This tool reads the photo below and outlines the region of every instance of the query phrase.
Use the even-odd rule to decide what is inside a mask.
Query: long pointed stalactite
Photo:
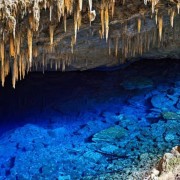
[[[172,6],[165,12],[161,3],[159,0],[144,0],[144,5],[140,2],[143,10],[138,12],[136,16],[125,17],[128,12],[123,12],[123,7],[127,8],[129,1],[127,0],[100,0],[96,2],[91,0],[84,1],[80,0],[72,1],[74,0],[10,0],[4,1],[0,0],[0,62],[0,74],[2,86],[4,86],[6,76],[12,71],[12,83],[14,88],[17,81],[23,79],[28,72],[33,69],[42,69],[43,73],[48,67],[63,71],[76,60],[76,56],[80,50],[75,48],[78,41],[79,34],[86,28],[86,22],[90,21],[90,33],[93,37],[94,31],[93,25],[99,26],[99,33],[101,42],[106,41],[107,51],[109,58],[113,56],[120,60],[121,64],[125,62],[127,58],[131,58],[149,51],[152,48],[165,45],[171,39],[166,34],[173,32],[173,37],[179,38],[180,27],[176,26],[175,19],[178,15],[180,10],[180,0],[169,0]],[[153,18],[156,26],[145,30],[145,18],[150,16]],[[136,22],[137,29],[130,33],[127,27],[128,22],[133,20]],[[63,37],[69,34],[69,48],[63,48]],[[121,28],[117,29],[118,33],[112,34],[111,31],[111,27],[113,30],[116,21],[119,23]],[[166,15],[169,14],[169,23],[171,27],[163,21]],[[44,40],[40,42],[41,38],[46,32],[48,31],[49,38],[44,38]],[[48,22],[43,23],[47,13],[48,13]],[[118,16],[123,15],[123,13],[126,15],[118,21]],[[63,32],[58,30],[62,27]],[[86,40],[87,45],[90,40]],[[69,23],[74,24],[71,27]],[[60,34],[60,38],[56,37]]]

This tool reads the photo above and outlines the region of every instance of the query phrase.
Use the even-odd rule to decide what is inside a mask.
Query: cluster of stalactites
[[[172,43],[174,39],[178,39],[180,36],[179,34],[180,28],[179,26],[175,26],[175,28],[169,28],[169,26],[164,27],[164,32],[162,35],[162,21],[163,17],[161,15],[158,19],[159,26],[159,30],[157,31],[156,27],[154,27],[148,31],[144,31],[140,33],[136,33],[133,35],[124,34],[122,30],[122,34],[118,34],[117,36],[111,37],[109,39],[109,44],[108,49],[110,57],[111,56],[115,56],[118,60],[119,58],[120,63],[124,63],[127,58],[131,58],[136,56],[137,55],[141,55],[146,52],[147,52],[152,48],[166,47],[167,45]],[[172,31],[174,35],[173,39],[169,35]],[[157,38],[158,36],[159,35],[161,39]]]
[[[110,12],[109,14],[110,8],[112,13],[113,14],[111,14],[113,18],[115,6],[115,0],[104,1],[104,0],[101,2],[100,9],[101,22],[101,26],[100,35],[101,39],[105,37],[106,38],[106,42],[107,42],[109,34],[109,20]]]
[[[157,26],[158,24],[159,34],[159,39],[161,42],[162,37],[163,25],[163,18],[162,14],[159,14],[158,16],[159,10],[154,8],[156,7],[155,6],[158,4],[159,0],[144,0],[144,4],[147,5],[147,2],[151,2],[152,6],[152,13],[155,13],[155,19]],[[170,17],[170,22],[172,29],[174,26],[174,20],[176,13],[175,7],[174,9],[172,6],[172,8],[168,10],[168,13]],[[180,6],[180,0],[178,0],[177,3],[177,14],[179,14]],[[140,32],[141,26],[141,22],[138,18],[138,32]]]
[[[156,12],[157,14],[158,10],[156,9],[155,11],[155,6],[158,4],[159,0],[144,0],[144,4],[147,5],[148,2],[150,2],[152,7],[152,13]],[[178,0],[174,3],[177,3],[177,9],[179,15],[180,12],[180,0]],[[174,0],[169,0],[172,1]]]
[[[163,28],[163,15],[161,14],[158,15],[157,11],[158,12],[156,9],[155,20],[157,26],[159,38],[160,42],[162,38]],[[175,14],[175,9],[173,8],[169,10],[170,20],[170,24],[173,29],[174,26],[174,20],[175,16],[176,12]],[[137,29],[138,33],[140,33],[142,28],[142,22],[141,17],[138,17],[137,22]]]
[[[156,12],[155,11],[155,6],[158,4],[159,0],[144,0],[144,4],[147,5],[147,2],[151,2],[152,8],[152,13]]]
[[[74,46],[77,41],[77,35],[81,25],[82,18],[83,0],[76,0],[78,1],[70,0],[20,0],[7,0],[0,3],[0,19],[6,19],[6,27],[2,27],[9,30],[4,33],[1,29],[2,34],[1,35],[0,49],[1,71],[0,70],[2,86],[4,86],[5,79],[11,68],[12,74],[12,83],[14,88],[17,80],[24,78],[25,74],[30,70],[33,65],[33,58],[36,58],[39,54],[36,46],[33,42],[34,34],[39,31],[41,9],[49,9],[49,19],[50,23],[49,28],[49,42],[48,53],[52,52],[54,47],[54,37],[56,26],[54,23],[54,19],[53,13],[56,12],[57,14],[57,23],[63,19],[65,33],[67,29],[67,17],[72,14],[74,18],[74,32],[71,38],[71,52],[74,53]],[[109,27],[110,17],[114,17],[115,6],[116,0],[101,0],[100,4],[100,8],[101,28],[99,32],[101,38],[105,38],[107,43],[109,36]],[[155,12],[155,16],[156,22],[158,29],[159,39],[161,42],[163,34],[163,16],[160,14],[158,14],[158,10],[155,6],[158,4],[159,0],[144,0],[144,4],[151,3],[152,5],[152,13]],[[21,36],[22,32],[16,27],[18,23],[19,15],[22,19],[27,14],[29,24],[27,28],[26,35]],[[90,25],[91,27],[91,22],[95,20],[96,16],[96,12],[93,8],[93,0],[89,0],[84,4],[88,5],[88,13]],[[170,12],[170,21],[172,28],[174,25],[174,18],[177,12],[179,15],[180,7],[180,0],[177,1],[177,10],[171,8]],[[137,29],[139,38],[138,41],[141,42],[141,38],[140,36],[142,28],[142,22],[140,16],[137,21]],[[127,46],[123,45],[123,57],[127,57],[129,53]],[[119,42],[117,38],[114,42],[115,42],[115,51],[116,57],[118,54],[118,46]],[[69,59],[68,61],[62,61],[62,70],[65,71],[65,65],[70,63]],[[138,51],[141,54],[143,51],[141,45]],[[126,44],[126,40],[123,38],[123,44]],[[12,58],[13,66],[9,63]],[[9,49],[9,54],[7,53],[6,49]],[[125,3],[125,0],[122,0],[123,4]],[[7,41],[9,46],[6,47]],[[24,50],[25,43],[27,46]],[[57,62],[55,66],[59,66]],[[46,52],[46,49],[41,51]],[[5,33],[7,37],[5,38]],[[135,53],[137,50],[135,48]],[[111,41],[108,43],[111,44]]]

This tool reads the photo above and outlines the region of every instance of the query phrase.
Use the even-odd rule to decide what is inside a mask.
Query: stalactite
[[[5,76],[7,76],[9,74],[10,66],[9,68],[10,64],[9,66],[9,60],[7,58],[4,65],[5,66],[4,71]]]
[[[149,0],[144,0],[144,4],[147,5],[147,1]]]
[[[33,23],[34,25],[33,18],[33,14],[29,14],[28,21],[29,19],[29,25],[32,30],[33,28]]]
[[[170,22],[172,27],[174,26],[174,21],[175,11],[173,9],[171,12],[170,18]]]
[[[18,64],[19,68],[19,77],[21,81],[22,79],[22,64],[23,58],[22,60],[22,55],[20,53],[19,60],[19,66]]]
[[[160,0],[151,0],[152,2],[151,1],[152,5],[152,13],[154,13],[155,9],[155,7],[159,1]]]
[[[26,69],[25,58],[24,52],[22,53],[21,54],[21,60],[22,58],[21,64],[22,78],[23,80],[25,77],[25,73]]]
[[[73,6],[73,0],[64,0],[65,8],[66,6],[67,13],[71,15],[72,14]]]
[[[102,38],[104,38],[105,27],[104,26],[104,7],[105,6],[101,5],[101,14],[100,12],[101,16],[101,23],[102,31],[101,29]]]
[[[65,60],[63,60],[62,63],[62,70],[64,73],[65,69]]]
[[[71,39],[71,52],[73,55],[74,51],[75,40],[75,36],[72,36]]]
[[[109,16],[108,5],[106,5],[105,12],[105,22],[106,36],[106,43],[108,39],[109,29]]]
[[[52,20],[52,11],[53,7],[54,6],[50,5],[49,10],[49,17],[50,23]]]
[[[92,6],[92,0],[89,0],[89,17],[90,27],[91,25],[91,18]]]
[[[138,33],[140,33],[141,29],[141,20],[142,19],[138,18]]]
[[[15,56],[13,63],[13,68],[12,72],[13,70],[12,75],[12,83],[14,90],[15,88],[16,82],[18,79],[18,70],[17,63],[17,59]]]
[[[156,12],[155,16],[156,26],[158,22],[158,10],[159,9],[155,10],[155,14]]]
[[[15,40],[16,54],[19,55],[20,55],[20,51],[21,41],[20,32],[19,32],[16,37]]]
[[[79,10],[82,11],[83,0],[79,0],[78,3],[79,1]]]
[[[92,0],[89,0],[89,10],[91,13],[92,9]]]
[[[78,32],[81,26],[82,17],[81,14],[80,9],[77,13],[77,26]]]
[[[35,28],[35,31],[38,31],[40,18],[40,10],[38,2],[38,0],[35,0],[34,2],[33,13],[33,17],[35,25],[34,24]]]
[[[1,66],[5,66],[4,65],[5,51],[4,42],[3,40],[0,44],[0,54],[1,62]]]
[[[96,16],[96,11],[94,10],[89,13],[90,25],[91,23],[91,22],[95,20]]]
[[[38,46],[36,44],[33,49],[33,57],[37,58],[38,56]]]
[[[163,19],[161,15],[158,19],[158,23],[159,31],[159,39],[161,42],[162,37],[163,23]]]
[[[9,14],[8,21],[10,31],[12,31],[13,37],[14,38],[15,38],[16,26],[16,21],[15,17],[14,17],[10,15]]]
[[[112,18],[114,15],[115,4],[115,0],[111,0],[112,13]]]
[[[64,16],[64,0],[57,0],[57,10],[58,20],[60,23],[61,16]]]
[[[32,62],[32,50],[33,38],[33,34],[32,30],[28,29],[27,33],[28,47],[28,57],[30,65],[31,68]]]
[[[54,31],[55,27],[52,25],[50,25],[49,28],[50,41],[50,45],[53,45],[54,39]]]
[[[47,0],[44,0],[44,8],[46,11],[47,5]]]
[[[66,33],[67,27],[67,19],[65,18],[67,18],[65,13],[64,16],[64,30]]]
[[[77,13],[78,12],[74,13],[74,41],[76,42],[74,42],[76,45],[77,38],[77,34],[78,24],[77,17]]]
[[[9,47],[10,45],[9,53],[10,51],[10,56],[13,57],[15,57],[15,52],[14,39],[12,34],[11,33],[9,37],[10,39],[10,44]]]
[[[115,42],[115,55],[117,58],[118,54],[118,49],[119,39],[120,38],[116,37]]]
[[[180,12],[180,1],[178,1],[177,6],[178,15]]]
[[[4,66],[3,64],[1,67],[1,83],[2,87],[4,87],[5,79]]]

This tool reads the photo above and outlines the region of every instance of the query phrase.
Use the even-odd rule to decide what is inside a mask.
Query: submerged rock
[[[174,140],[175,138],[174,134],[170,133],[167,133],[165,136],[165,140],[168,142],[170,142]]]
[[[117,146],[113,145],[107,145],[103,147],[102,146],[101,150],[103,153],[112,154],[118,151],[119,148]]]
[[[169,120],[180,120],[180,114],[178,113],[167,111],[168,112],[163,112],[162,115],[164,119]]]
[[[99,153],[91,151],[87,151],[86,154],[85,152],[83,156],[85,156],[83,157],[91,161],[95,162],[99,161],[102,157],[103,156]]]
[[[153,107],[158,108],[164,110],[170,109],[171,110],[176,107],[173,107],[176,103],[178,99],[176,98],[171,98],[170,96],[166,96],[166,94],[156,94],[158,95],[154,95],[151,99],[151,102],[153,106]]]
[[[100,142],[103,141],[108,142],[112,142],[121,140],[121,138],[122,138],[128,134],[128,131],[125,129],[119,126],[114,126],[109,128],[108,128],[97,133],[93,136],[92,140],[96,142]]]
[[[143,77],[132,77],[128,79],[126,79],[126,80],[122,82],[122,86],[126,89],[129,90],[140,89],[149,88],[153,87],[153,81],[151,79]]]

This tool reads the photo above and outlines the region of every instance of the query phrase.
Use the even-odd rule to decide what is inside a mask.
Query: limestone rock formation
[[[165,153],[163,157],[160,161],[157,167],[158,168],[153,169],[151,174],[149,178],[147,179],[152,180],[175,180],[180,178],[180,146],[177,146],[172,149],[171,153]]]
[[[12,74],[12,83],[14,88],[17,80],[22,79],[29,71],[42,70],[43,72],[46,70],[82,70],[89,69],[101,66],[115,66],[124,63],[143,58],[155,59],[168,57],[171,58],[180,58],[180,18],[179,14],[180,4],[180,0],[166,0],[162,1],[156,0],[144,0],[144,2],[137,0],[98,0],[94,1],[80,0],[7,0],[0,0],[0,42],[1,78],[2,86],[4,86],[5,78],[11,70]]]

